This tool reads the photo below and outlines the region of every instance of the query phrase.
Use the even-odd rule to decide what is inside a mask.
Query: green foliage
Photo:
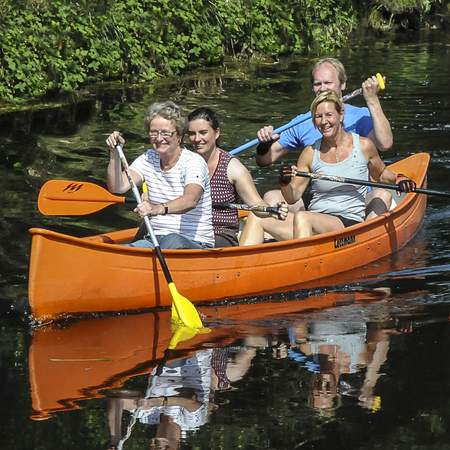
[[[319,53],[329,52],[336,48],[344,45],[350,33],[356,26],[356,18],[349,1],[317,0],[313,2],[305,0],[301,0],[297,13],[303,16],[298,20],[303,20],[304,29],[308,33],[308,37],[307,41],[310,47]]]
[[[255,55],[275,57],[295,52],[326,52],[343,45],[356,22],[350,1],[324,0],[287,0],[283,3],[271,0],[87,0],[74,2],[70,0],[0,0],[2,9],[0,43],[0,99],[10,101],[74,91],[82,86],[93,82],[118,79],[127,82],[151,81],[160,76],[173,75],[197,66],[219,64],[227,55],[246,57]]]
[[[443,4],[443,0],[372,0],[369,11],[368,22],[371,27],[377,30],[386,31],[395,28],[417,28],[423,24],[433,8],[438,7]]]

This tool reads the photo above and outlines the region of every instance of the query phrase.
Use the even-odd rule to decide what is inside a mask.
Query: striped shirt
[[[174,167],[166,171],[161,170],[159,154],[153,149],[149,149],[138,157],[130,166],[147,184],[149,199],[153,204],[166,203],[182,196],[186,185],[194,183],[202,187],[203,193],[196,207],[184,214],[171,214],[154,216],[151,220],[152,226],[156,235],[166,235],[172,233],[182,234],[198,242],[214,245],[214,237],[212,223],[212,208],[209,178],[207,164],[201,156],[186,149],[182,149],[180,156]]]

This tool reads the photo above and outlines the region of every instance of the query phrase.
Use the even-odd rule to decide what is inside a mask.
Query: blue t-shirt
[[[317,128],[315,128],[309,113],[305,113],[294,118],[291,122],[305,119],[305,121],[281,133],[279,141],[283,148],[290,151],[298,149],[302,149],[307,146],[312,144],[322,137]],[[367,107],[357,107],[346,103],[344,106],[345,113],[344,118],[344,129],[349,132],[352,132],[365,137],[373,130],[373,122]]]

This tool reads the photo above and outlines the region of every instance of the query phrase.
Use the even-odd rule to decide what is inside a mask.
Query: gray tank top
[[[367,194],[367,187],[320,180],[311,180],[311,191],[313,196],[310,204],[307,210],[311,211],[341,216],[356,221],[363,221],[365,216],[365,198]],[[357,179],[368,180],[369,176],[367,162],[361,150],[360,143],[360,135],[351,132],[353,140],[353,148],[351,153],[345,160],[335,163],[328,163],[321,160],[320,156],[321,154],[320,150],[321,139],[317,140],[313,146],[314,151],[312,167],[312,172]]]

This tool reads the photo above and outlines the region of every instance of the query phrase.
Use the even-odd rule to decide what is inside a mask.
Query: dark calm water
[[[188,110],[204,104],[218,110],[222,120],[222,146],[229,150],[252,138],[259,127],[270,122],[278,126],[309,106],[311,99],[308,58],[298,58],[276,63],[207,71],[165,86],[113,91],[102,90],[82,104],[39,111],[0,115],[0,172],[2,216],[0,231],[0,299],[2,303],[0,353],[0,445],[2,449],[106,449],[112,445],[126,449],[151,448],[153,438],[167,439],[168,448],[203,449],[450,449],[449,344],[450,290],[449,201],[430,196],[423,228],[404,250],[314,292],[280,293],[270,305],[254,304],[202,309],[213,332],[180,344],[177,353],[163,355],[171,337],[165,312],[88,319],[32,329],[8,312],[7,305],[26,298],[29,245],[28,227],[41,226],[82,236],[135,224],[135,219],[126,207],[114,207],[90,216],[76,218],[42,217],[36,207],[37,192],[44,181],[54,178],[103,181],[108,158],[103,141],[114,128],[124,131],[128,139],[127,150],[129,161],[144,149],[142,122],[145,108],[152,101],[172,98]],[[428,178],[429,188],[450,192],[450,34],[436,33],[356,40],[338,55],[347,67],[351,91],[367,76],[379,71],[388,77],[382,103],[394,129],[395,148],[383,156],[387,162],[423,150],[432,155]],[[277,168],[256,169],[250,151],[241,158],[251,168],[261,193],[275,185]],[[159,361],[163,373],[153,374]],[[314,311],[312,304],[329,307]]]

